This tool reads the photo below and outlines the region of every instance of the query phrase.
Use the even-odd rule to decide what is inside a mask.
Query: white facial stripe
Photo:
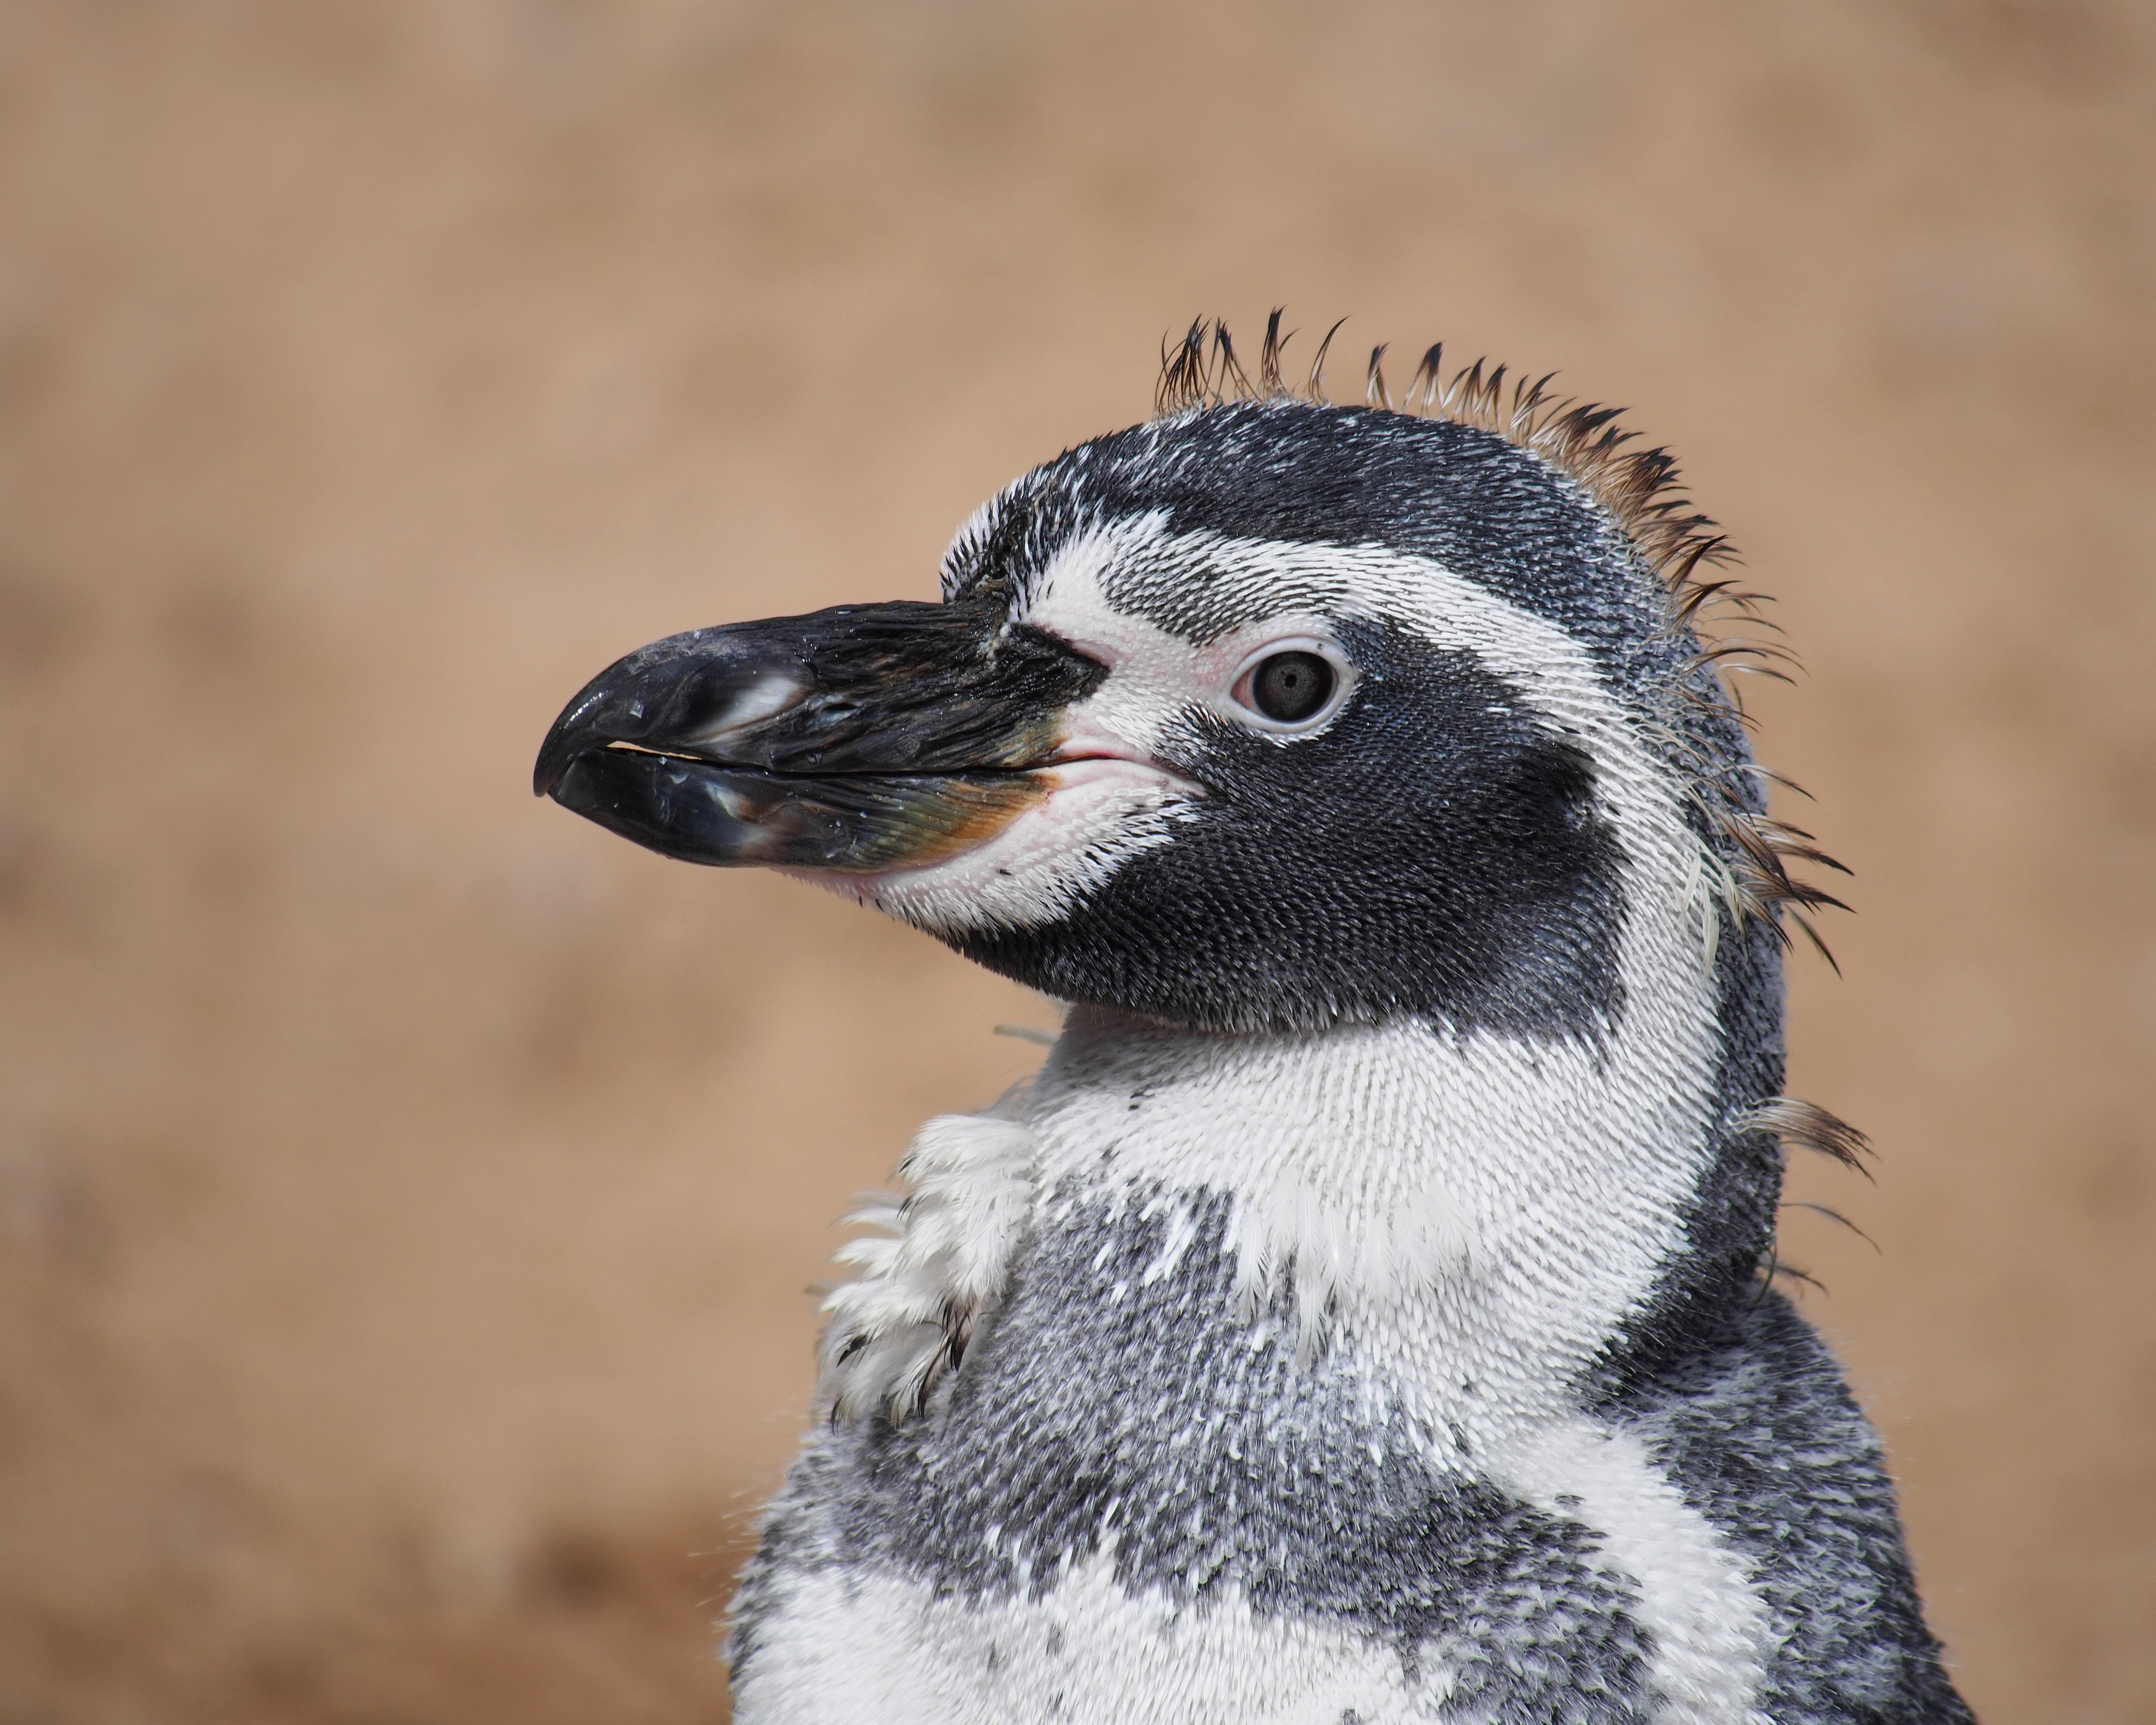
[[[1328,617],[1313,606],[1281,603],[1247,624],[1197,642],[1163,629],[1133,608],[1118,606],[1111,598],[1130,567],[1183,569],[1193,541],[1167,536],[1163,516],[1154,516],[1082,536],[1058,553],[1037,583],[1021,620],[1060,637],[1110,667],[1108,679],[1070,714],[1073,750],[1095,743],[1141,757],[1152,755],[1177,721],[1204,707],[1234,722],[1247,721],[1229,692],[1255,653],[1275,642],[1306,647],[1331,640]],[[1321,726],[1280,734],[1281,739],[1319,734]]]
[[[1194,788],[1164,770],[1125,758],[1084,759],[1043,773],[1057,788],[1027,808],[982,845],[932,866],[869,877],[816,875],[809,878],[919,927],[939,932],[1015,928],[1055,920],[1109,878],[1127,857],[1169,841],[1175,824],[1192,814]]]
[[[1116,555],[1095,554],[1086,560],[1099,570],[1099,606],[1115,616],[1174,608],[1178,597],[1203,594],[1194,612],[1267,619],[1255,629],[1283,634],[1270,620],[1302,618],[1366,620],[1408,629],[1443,649],[1473,651],[1542,713],[1569,722],[1581,692],[1600,697],[1589,704],[1601,713],[1615,711],[1580,644],[1562,629],[1430,560],[1374,546],[1239,540],[1209,532],[1175,536],[1158,531],[1095,536],[1114,543]],[[1031,619],[1046,628],[1058,595],[1051,584]],[[1254,629],[1245,624],[1229,638],[1249,642]]]
[[[1145,759],[1154,756],[1173,717],[1190,704],[1191,692],[1209,672],[1224,674],[1204,649],[1137,615],[1110,605],[1103,591],[1115,566],[1161,536],[1163,518],[1154,517],[1083,536],[1059,552],[1035,587],[1034,599],[1019,620],[1056,635],[1109,667],[1109,674],[1091,698],[1074,708],[1070,716],[1070,745],[1074,751],[1096,746]]]

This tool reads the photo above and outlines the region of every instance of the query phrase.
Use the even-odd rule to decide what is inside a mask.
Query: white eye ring
[[[1239,724],[1284,739],[1307,737],[1325,730],[1345,704],[1358,680],[1356,668],[1335,642],[1322,637],[1299,635],[1272,639],[1245,655],[1229,682],[1224,709]],[[1302,717],[1280,720],[1260,710],[1251,692],[1257,671],[1268,660],[1290,654],[1306,655],[1324,661],[1332,672],[1332,685],[1320,705]]]

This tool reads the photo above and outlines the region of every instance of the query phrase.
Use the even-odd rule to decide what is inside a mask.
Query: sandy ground
[[[925,595],[952,526],[1023,466],[1147,409],[1158,340],[1198,311],[1352,323],[1342,337],[1549,367],[1677,449],[1812,669],[1758,697],[1766,756],[1819,795],[1809,821],[1858,874],[1832,935],[1844,974],[1798,966],[1794,1085],[1872,1132],[1878,1183],[1807,1167],[1795,1194],[1840,1206],[1879,1248],[1793,1211],[1786,1243],[1895,1455],[1933,1620],[1991,1725],[2124,1725],[2156,1717],[2156,1163],[2152,383],[2156,383],[2156,14],[2129,0],[1591,4],[689,3],[18,0],[0,14],[0,1722],[13,1725],[718,1720],[725,1707],[706,1625],[804,1414],[818,1281],[849,1194],[879,1182],[921,1117],[986,1101],[1035,1055],[990,1029],[1050,1009],[897,928],[786,881],[668,865],[529,798],[530,754],[562,700],[615,653],[680,627],[858,598]]]

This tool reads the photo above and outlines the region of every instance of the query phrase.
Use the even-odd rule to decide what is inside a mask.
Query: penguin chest
[[[814,1440],[777,1505],[736,1611],[737,1708],[743,1721],[869,1721],[1360,1722],[1445,1718],[1743,1721],[1757,1671],[1742,1579],[1708,1564],[1710,1590],[1736,1599],[1734,1633],[1702,1642],[1625,1548],[1644,1518],[1663,1570],[1671,1551],[1715,1553],[1714,1538],[1631,1450],[1578,1420],[1502,1458],[1462,1454],[1460,1434],[1432,1429],[1343,1353],[1297,1358],[1291,1326],[1237,1314],[1216,1217],[1166,1259],[1163,1227],[1065,1226],[1036,1255],[936,1407],[901,1426],[874,1420]],[[1672,1651],[1691,1661],[1697,1705],[1671,1709]]]

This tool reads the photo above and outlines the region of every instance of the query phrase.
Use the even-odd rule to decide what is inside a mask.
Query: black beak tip
[[[576,750],[566,747],[548,732],[547,738],[539,747],[539,757],[532,765],[532,796],[554,796],[554,787],[561,784],[561,778],[569,768],[569,761],[576,758]]]
[[[554,794],[576,757],[582,752],[586,742],[569,726],[559,720],[548,734],[536,757],[532,775],[532,791],[535,797],[544,798]]]
[[[610,700],[609,680],[619,669],[618,665],[593,680],[565,706],[548,730],[535,762],[531,788],[536,798],[555,795],[575,761],[586,752],[605,747],[613,736],[606,721],[615,703]]]

